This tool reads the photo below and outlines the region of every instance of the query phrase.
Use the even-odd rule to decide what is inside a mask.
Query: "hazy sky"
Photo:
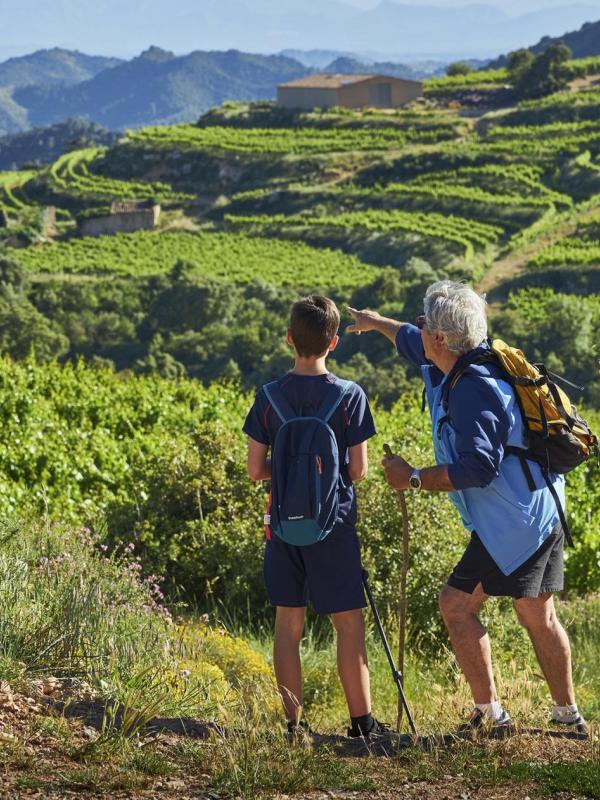
[[[420,6],[430,6],[451,7],[471,5],[490,5],[501,9],[510,14],[520,14],[535,10],[540,10],[549,7],[583,5],[600,6],[600,0],[395,0],[397,2]],[[342,0],[350,5],[364,9],[371,8],[379,4],[380,0]]]

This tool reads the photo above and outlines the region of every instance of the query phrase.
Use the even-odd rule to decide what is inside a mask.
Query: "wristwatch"
[[[411,474],[409,480],[409,487],[415,490],[420,490],[422,485],[421,478],[421,470],[416,468],[415,468]]]

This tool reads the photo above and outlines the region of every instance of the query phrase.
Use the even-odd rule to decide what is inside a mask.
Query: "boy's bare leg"
[[[575,699],[572,678],[571,655],[569,639],[556,614],[552,594],[543,594],[536,598],[517,598],[513,602],[519,621],[527,630],[533,645],[541,668],[548,684],[554,703],[561,706],[575,704]]]
[[[346,698],[351,717],[360,717],[371,713],[369,672],[365,640],[365,628],[362,608],[348,611],[332,614],[331,619],[337,634],[337,655],[338,671]]]
[[[452,646],[459,665],[468,682],[476,704],[487,704],[497,700],[492,666],[490,641],[486,630],[479,619],[478,614],[487,597],[479,584],[471,595],[447,585],[442,590],[439,601],[441,612],[450,637]]]
[[[300,654],[300,643],[305,623],[306,607],[277,607],[276,614],[273,654],[275,675],[287,717],[289,721],[296,721],[301,717],[303,700],[302,689],[302,676]]]

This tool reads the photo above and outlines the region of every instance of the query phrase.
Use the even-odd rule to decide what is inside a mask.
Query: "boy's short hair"
[[[290,333],[296,350],[299,356],[304,357],[317,356],[324,353],[337,333],[340,322],[340,314],[334,302],[328,298],[320,295],[310,295],[295,302],[292,306],[290,318]]]

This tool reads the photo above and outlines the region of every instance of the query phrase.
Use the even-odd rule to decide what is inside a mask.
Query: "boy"
[[[287,544],[274,533],[267,537],[264,560],[264,576],[270,602],[276,607],[274,646],[274,668],[288,723],[288,730],[291,735],[301,722],[302,708],[302,684],[300,647],[308,600],[318,613],[329,614],[336,631],[338,669],[352,721],[347,735],[368,737],[382,732],[384,727],[371,716],[370,691],[363,613],[365,602],[359,541],[355,530],[357,514],[353,483],[364,478],[367,472],[367,442],[376,432],[366,395],[358,385],[352,384],[329,421],[338,444],[341,478],[339,510],[332,531],[324,540],[305,546]],[[330,299],[315,294],[293,303],[287,340],[295,352],[295,368],[276,383],[294,414],[304,417],[315,415],[338,379],[326,369],[326,358],[338,344],[339,311]],[[248,474],[253,481],[271,479],[271,464],[267,454],[272,447],[281,422],[262,387],[242,429],[248,436]]]

